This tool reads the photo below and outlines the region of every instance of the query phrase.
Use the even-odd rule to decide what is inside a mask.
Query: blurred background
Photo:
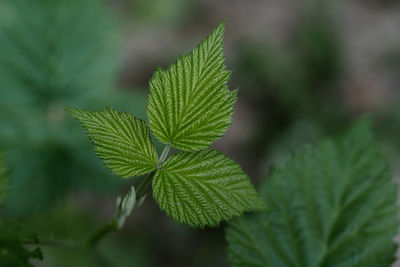
[[[0,0],[0,145],[6,148],[8,165],[12,172],[12,190],[7,203],[6,216],[23,218],[45,239],[84,240],[113,216],[116,195],[124,194],[135,179],[123,179],[113,176],[94,155],[92,147],[79,124],[64,112],[65,107],[99,109],[107,105],[144,119],[149,80],[156,66],[166,67],[175,61],[178,55],[188,53],[222,21],[226,19],[225,50],[228,68],[233,70],[230,89],[239,88],[239,98],[235,107],[234,122],[227,134],[213,146],[240,163],[255,185],[266,177],[272,165],[279,165],[295,150],[305,143],[312,143],[319,138],[339,133],[364,114],[371,116],[382,153],[391,163],[393,170],[398,173],[400,158],[400,108],[398,103],[400,99],[400,0],[246,0]],[[193,266],[228,266],[225,249],[224,228],[197,230],[178,224],[160,212],[150,196],[143,206],[129,218],[123,230],[107,237],[93,254],[71,248],[43,247],[44,261],[34,263],[38,266]]]

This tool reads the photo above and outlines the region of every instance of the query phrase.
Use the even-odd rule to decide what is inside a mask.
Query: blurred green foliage
[[[41,259],[43,258],[41,250],[38,248],[31,249],[31,247],[37,244],[38,240],[36,234],[22,222],[17,220],[10,220],[8,221],[0,219],[0,247],[1,251],[0,258],[0,266],[7,267],[19,267],[34,266],[30,264],[30,259]],[[27,248],[26,244],[30,244],[29,248]]]
[[[326,113],[332,116],[339,111],[337,105],[334,111],[330,109],[333,105],[332,96],[336,97],[332,87],[340,77],[343,68],[341,56],[340,39],[328,11],[324,9],[310,8],[302,12],[291,35],[291,42],[285,46],[279,47],[270,43],[264,43],[244,42],[239,48],[239,73],[245,76],[238,78],[255,85],[246,88],[265,92],[276,104],[282,111],[286,111],[293,119],[300,118],[309,118],[317,120]]]
[[[148,242],[144,238],[147,234],[138,234],[133,238],[126,238],[126,234],[121,233],[106,239],[99,245],[98,249],[90,252],[82,246],[96,229],[100,227],[103,223],[101,219],[97,220],[89,213],[78,206],[82,203],[75,200],[71,200],[56,206],[56,209],[41,214],[48,219],[43,221],[43,217],[36,217],[30,222],[35,228],[46,239],[39,239],[45,244],[42,248],[45,266],[54,266],[65,267],[74,266],[78,267],[113,266],[153,266],[148,263],[152,260],[148,246]],[[53,240],[62,240],[61,244]]]
[[[340,83],[344,70],[344,62],[342,52],[342,43],[340,33],[336,26],[336,22],[330,12],[329,3],[325,1],[314,1],[314,4],[304,5],[299,11],[296,23],[285,45],[276,45],[271,42],[249,41],[242,41],[238,47],[238,83],[247,90],[245,95],[242,90],[241,96],[249,102],[260,116],[256,131],[247,145],[252,152],[252,159],[260,164],[266,162],[276,162],[301,144],[315,141],[320,136],[341,131],[349,125],[351,117],[336,87]]]
[[[22,222],[18,220],[5,220],[1,215],[0,219],[0,266],[6,267],[27,266],[32,266],[29,261],[32,258],[42,259],[42,255],[39,248],[31,249],[23,245],[25,244],[36,245],[38,241],[36,234]],[[0,147],[0,215],[3,214],[3,207],[4,201],[9,191],[10,185],[10,180],[8,168],[6,166],[4,153]]]
[[[398,232],[398,187],[392,180],[392,176],[387,163],[378,150],[368,120],[364,119],[357,123],[344,135],[336,139],[325,139],[312,146],[304,146],[289,158],[283,167],[274,168],[260,187],[260,194],[269,208],[269,211],[244,216],[230,225],[227,229],[228,250],[230,262],[233,266],[308,266],[363,266],[376,267],[391,266],[396,259],[397,246],[395,239]]]
[[[226,17],[229,31],[227,49],[230,58],[238,58],[229,68],[234,70],[233,88],[240,85],[239,106],[245,113],[249,112],[256,125],[249,135],[243,135],[243,142],[233,157],[241,157],[246,171],[267,172],[271,163],[282,164],[288,157],[288,153],[295,150],[303,143],[311,143],[321,137],[346,128],[355,115],[344,102],[341,86],[348,67],[344,53],[342,29],[337,27],[337,10],[328,6],[330,1],[309,1],[289,16],[294,27],[285,28],[280,24],[274,25],[278,31],[289,29],[284,35],[284,43],[263,40],[266,36],[260,33],[254,41],[245,41],[236,47],[232,46],[232,37],[240,37],[244,26],[257,32],[258,27],[246,23],[253,4],[257,7],[258,1],[241,4],[234,2],[167,0],[112,0],[0,0],[0,145],[6,148],[13,181],[12,193],[8,200],[7,215],[31,216],[29,224],[45,238],[83,241],[112,213],[107,208],[99,209],[115,199],[87,194],[70,194],[88,190],[105,191],[115,190],[120,183],[96,158],[81,128],[64,113],[64,107],[92,109],[100,109],[107,105],[145,118],[145,97],[143,93],[116,89],[116,79],[122,59],[120,52],[130,50],[120,46],[121,32],[130,37],[146,31],[145,41],[159,40],[160,44],[149,43],[149,51],[144,48],[142,59],[135,58],[135,69],[122,69],[132,84],[140,77],[139,85],[146,86],[154,64],[170,57],[162,39],[146,27],[152,27],[180,35],[175,45],[182,46],[181,41],[191,42],[198,32]],[[150,201],[121,231],[103,241],[93,255],[73,248],[43,247],[44,259],[40,266],[226,266],[222,229],[199,232],[183,228],[157,212],[155,204]],[[384,103],[382,111],[372,114],[380,145],[394,163],[398,162],[400,119],[397,104],[398,98],[392,98],[391,103]],[[353,7],[360,8],[370,14],[380,14],[379,18],[384,18],[387,10],[395,11],[396,0],[357,0],[349,3],[348,15]],[[394,83],[398,85],[399,51],[396,46],[383,64],[390,64]],[[120,26],[110,7],[116,7],[125,24]],[[243,19],[237,34],[232,19]],[[65,195],[71,195],[67,203],[60,201]]]
[[[43,0],[34,1],[26,0],[0,1],[0,143],[4,144],[9,156],[9,165],[12,170],[13,182],[12,190],[8,203],[8,212],[24,215],[46,209],[71,190],[87,186],[92,190],[116,187],[117,182],[91,153],[91,147],[77,124],[65,116],[64,107],[72,107],[99,108],[105,105],[114,105],[144,115],[144,96],[138,93],[134,95],[126,93],[122,94],[115,93],[114,86],[120,56],[117,50],[119,39],[115,32],[116,21],[101,1],[55,0],[57,1]]]
[[[171,26],[178,26],[184,23],[192,13],[194,1],[180,0],[139,0],[135,1],[131,1],[127,2],[129,15],[133,16],[143,23],[152,24],[163,24]]]

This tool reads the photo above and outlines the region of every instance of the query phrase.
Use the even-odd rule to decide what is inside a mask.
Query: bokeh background
[[[400,0],[386,0],[179,0],[0,0],[0,145],[6,148],[8,165],[12,173],[12,191],[7,201],[6,216],[24,218],[44,239],[83,240],[113,216],[116,195],[123,195],[136,178],[124,179],[113,176],[94,155],[92,147],[79,124],[71,119],[64,111],[66,107],[99,109],[107,105],[133,114],[144,119],[149,80],[156,66],[165,67],[174,62],[178,55],[187,53],[222,21],[226,20],[225,49],[228,68],[233,70],[230,89],[239,88],[239,98],[235,107],[234,122],[227,134],[213,146],[240,163],[255,185],[267,176],[271,166],[280,164],[301,145],[339,133],[364,114],[371,117],[382,153],[390,162],[395,174],[399,171],[400,131]],[[112,234],[102,241],[93,253],[70,248],[43,246],[45,261],[33,263],[38,266],[178,266],[228,266],[223,224],[217,229],[196,230],[176,223],[162,213],[150,197],[128,220],[123,230]]]

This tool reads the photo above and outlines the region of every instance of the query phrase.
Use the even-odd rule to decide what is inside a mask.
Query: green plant
[[[31,266],[31,259],[42,259],[41,250],[35,246],[55,245],[85,251],[92,248],[109,232],[122,227],[127,216],[143,203],[151,187],[155,199],[163,211],[180,223],[185,223],[193,227],[218,226],[221,221],[229,220],[247,211],[263,209],[264,204],[248,178],[239,165],[219,152],[210,148],[210,144],[223,135],[230,124],[237,91],[228,91],[227,84],[230,75],[225,66],[222,45],[224,22],[215,31],[186,56],[180,58],[166,70],[158,68],[150,83],[150,93],[147,111],[149,126],[143,121],[126,112],[118,112],[111,108],[93,112],[76,109],[67,109],[71,114],[82,123],[95,147],[95,151],[109,169],[121,177],[141,176],[145,174],[124,198],[118,197],[116,203],[116,210],[112,220],[86,240],[74,242],[40,238],[22,222],[17,220],[6,220],[4,215],[0,220],[0,266]],[[5,168],[5,160],[0,154],[0,206],[2,206],[10,187],[10,180]],[[150,136],[150,131],[166,145],[159,158]],[[171,149],[175,152],[169,157]]]
[[[240,215],[245,211],[263,209],[263,203],[239,165],[219,152],[209,148],[210,144],[223,135],[230,124],[237,92],[228,90],[226,86],[231,73],[225,67],[222,43],[224,28],[224,22],[188,55],[182,56],[166,70],[157,69],[150,82],[150,93],[147,107],[148,125],[142,120],[124,112],[118,112],[111,108],[93,112],[76,109],[68,109],[74,118],[78,119],[86,130],[95,147],[96,154],[102,159],[106,166],[116,174],[125,178],[147,174],[133,191],[136,195],[136,200],[128,195],[130,203],[128,212],[121,210],[101,233],[92,240],[93,244],[110,229],[120,227],[121,214],[127,215],[137,205],[135,201],[143,201],[151,185],[154,198],[162,210],[177,221],[194,227],[217,226],[220,222]],[[159,158],[150,136],[150,131],[166,145]],[[168,158],[171,147],[180,151]]]
[[[313,146],[306,146],[273,171],[268,179],[262,183],[259,196],[246,175],[237,163],[210,147],[212,143],[223,135],[231,123],[237,92],[228,90],[227,83],[231,74],[226,68],[222,45],[224,26],[223,22],[188,55],[182,56],[165,71],[158,67],[150,82],[150,92],[147,108],[148,123],[127,112],[119,112],[109,107],[99,111],[88,111],[80,109],[67,109],[70,114],[82,124],[94,145],[96,154],[114,174],[126,178],[137,176],[126,196],[116,198],[115,213],[111,221],[81,244],[51,240],[47,245],[69,246],[85,252],[94,247],[109,232],[123,227],[126,219],[134,210],[141,206],[151,189],[155,200],[163,211],[178,222],[194,227],[218,226],[222,222],[240,216],[247,211],[254,211],[231,223],[226,231],[230,263],[234,266],[344,266],[389,266],[395,259],[396,245],[393,240],[398,227],[397,187],[392,184],[388,167],[375,145],[368,120],[362,120],[345,135],[337,138],[324,140]],[[42,259],[42,253],[38,247],[47,244],[21,221],[0,217],[0,266],[32,266],[31,259]],[[10,180],[3,155],[0,150],[0,208],[2,208],[10,187]],[[158,155],[151,133],[164,144],[164,150]],[[42,88],[33,86],[34,91]]]
[[[38,241],[36,234],[28,228],[25,224],[18,220],[7,220],[0,217],[0,266],[8,267],[15,266],[32,266],[28,261],[33,258],[42,259],[42,255],[40,249],[36,248],[32,250],[27,249],[25,245],[28,244],[33,245],[37,245]],[[4,201],[9,191],[10,183],[9,173],[5,164],[5,158],[1,149],[0,151],[0,211],[2,211]]]
[[[0,142],[7,152],[9,167],[12,171],[12,189],[6,205],[7,212],[21,216],[33,216],[50,208],[72,190],[87,188],[91,190],[103,190],[116,187],[116,181],[94,156],[90,148],[90,144],[74,121],[65,114],[64,108],[73,105],[82,108],[98,108],[108,104],[117,104],[137,113],[145,113],[145,106],[141,104],[144,98],[141,94],[132,95],[117,93],[113,89],[119,58],[117,46],[118,40],[113,17],[101,1],[93,0],[84,1],[72,0],[2,0],[0,6]]]
[[[260,193],[269,210],[242,217],[227,228],[226,235],[229,245],[229,258],[232,266],[305,266],[309,267],[324,266],[377,266],[389,266],[393,263],[397,246],[394,241],[399,225],[398,221],[397,188],[392,182],[388,165],[380,155],[373,139],[368,120],[362,120],[345,135],[336,139],[328,139],[320,142],[314,146],[307,146],[301,149],[281,167],[274,169],[267,179],[261,185]]]

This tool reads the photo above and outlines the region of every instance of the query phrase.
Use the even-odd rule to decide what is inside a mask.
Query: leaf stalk
[[[170,151],[171,147],[170,143],[169,145],[168,143],[164,148],[164,149],[161,155],[158,160],[157,164],[157,168],[161,168],[162,165],[166,159]]]

